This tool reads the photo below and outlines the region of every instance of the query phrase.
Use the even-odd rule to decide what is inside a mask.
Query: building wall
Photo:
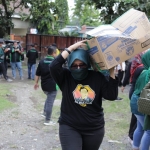
[[[11,30],[11,34],[18,35],[26,35],[27,33],[27,29],[23,29],[19,28],[21,29],[18,28],[17,29],[13,29]]]
[[[29,26],[29,21],[23,21],[19,18],[13,18],[12,21],[14,24],[14,28],[28,28]]]
[[[11,30],[11,34],[18,35],[26,35],[29,27],[30,27],[29,21],[23,21],[19,18],[13,18],[12,21],[14,24],[14,29]]]

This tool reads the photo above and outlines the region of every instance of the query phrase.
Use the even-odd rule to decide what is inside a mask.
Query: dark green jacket
[[[3,62],[4,60],[4,52],[2,48],[0,48],[0,62]]]

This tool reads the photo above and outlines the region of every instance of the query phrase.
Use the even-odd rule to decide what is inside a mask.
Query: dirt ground
[[[40,116],[41,114],[42,108],[44,104],[44,97],[42,100],[40,95],[37,95],[41,92],[35,94],[34,88],[33,90],[34,81],[30,80],[27,79],[27,69],[25,68],[23,69],[24,75],[24,79],[22,82],[19,78],[19,75],[14,81],[10,83],[7,82],[2,79],[1,78],[0,83],[6,83],[11,89],[11,93],[7,94],[8,99],[14,103],[17,106],[11,109],[7,110],[6,110],[1,113],[0,114],[0,150],[51,150],[49,149],[56,150],[61,150],[58,133],[58,123],[54,126],[46,126],[43,124],[44,120],[45,119]],[[121,139],[121,143],[117,141],[109,141],[105,137],[101,147],[99,150],[131,150],[131,146],[127,140],[126,136]],[[60,104],[61,100],[55,100],[55,106],[60,106]],[[9,67],[8,72],[9,77],[11,77],[11,67],[10,69]],[[54,120],[57,121],[57,118]],[[17,74],[18,75],[18,71]]]

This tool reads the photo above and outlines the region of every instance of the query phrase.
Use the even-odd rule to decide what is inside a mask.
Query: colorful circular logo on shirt
[[[78,84],[76,88],[73,92],[74,100],[75,98],[75,103],[79,104],[80,106],[85,107],[88,105],[86,104],[92,104],[93,101],[95,97],[95,92],[87,85]]]

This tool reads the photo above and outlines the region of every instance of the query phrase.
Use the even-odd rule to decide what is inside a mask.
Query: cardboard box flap
[[[118,29],[123,33],[121,34],[125,34],[132,37],[133,38],[141,38],[146,34],[148,33],[146,32],[150,32],[150,25],[149,21],[144,12],[139,11],[134,9],[131,9],[129,10],[120,17],[117,19],[111,24],[114,28]]]
[[[90,31],[86,32],[86,34],[92,36],[92,37],[96,37],[104,35],[109,35],[107,34],[111,35],[110,34],[114,35],[117,34],[121,34],[121,32],[117,29],[110,25],[103,25],[99,26],[96,28]]]

